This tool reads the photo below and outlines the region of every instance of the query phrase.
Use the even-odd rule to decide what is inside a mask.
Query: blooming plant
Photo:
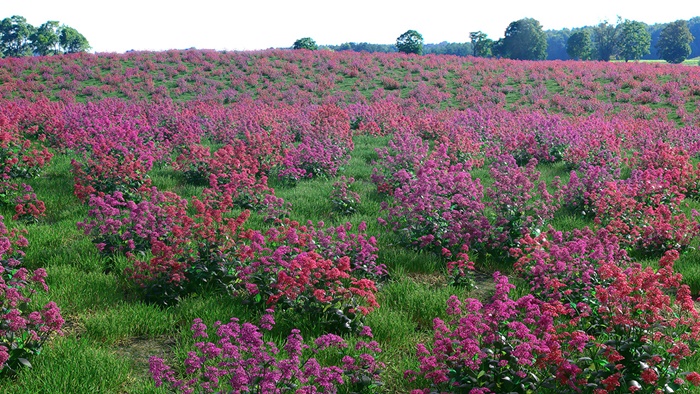
[[[555,300],[576,305],[586,300],[590,301],[596,285],[600,284],[600,277],[597,270],[602,262],[611,262],[624,267],[629,266],[631,259],[620,245],[618,238],[604,229],[592,230],[587,227],[566,234],[551,228],[547,231],[535,236],[528,234],[521,238],[518,246],[510,249],[510,255],[517,259],[514,265],[516,273],[529,284],[531,291],[543,300]]]
[[[493,249],[505,248],[505,250],[516,244],[517,240],[527,233],[538,233],[542,231],[546,222],[552,219],[559,206],[561,194],[559,187],[559,179],[555,178],[553,187],[557,190],[552,195],[547,189],[545,181],[539,181],[540,173],[536,168],[537,160],[533,158],[523,167],[517,166],[515,158],[511,155],[502,155],[492,164],[490,173],[494,181],[485,194],[489,197],[487,204],[493,216],[492,223],[493,229],[490,242]]]
[[[265,341],[263,330],[272,331],[275,321],[269,309],[257,325],[233,318],[227,323],[216,322],[214,326],[216,341],[205,340],[214,335],[198,317],[192,324],[193,339],[202,339],[195,344],[196,349],[189,352],[184,362],[185,370],[181,377],[162,358],[150,357],[150,372],[158,387],[166,384],[175,391],[184,393],[199,392],[261,393],[336,393],[343,385],[353,392],[368,393],[380,384],[379,374],[383,365],[375,360],[374,355],[381,351],[376,342],[360,340],[352,350],[344,339],[334,334],[326,334],[314,339],[312,344],[305,344],[299,329],[293,329],[280,350],[275,343]],[[341,365],[322,365],[316,357],[333,350],[343,356]],[[365,326],[361,333],[371,338],[371,330]]]
[[[278,197],[273,194],[265,194],[261,203],[261,211],[265,214],[264,221],[269,223],[270,222],[274,223],[275,221],[287,218],[291,215],[292,209],[292,204],[279,197]]]
[[[414,393],[453,392],[481,392],[485,393],[512,392],[578,393],[633,392],[654,393],[665,390],[688,390],[688,383],[700,384],[697,373],[681,371],[681,361],[694,354],[699,335],[698,316],[688,286],[680,284],[681,276],[672,270],[679,253],[672,249],[661,258],[659,270],[643,269],[638,263],[622,268],[613,261],[600,261],[595,280],[589,277],[587,285],[577,286],[574,279],[565,285],[551,280],[552,287],[545,292],[535,283],[533,293],[516,300],[509,299],[508,293],[513,287],[504,276],[495,273],[496,291],[490,303],[483,305],[475,299],[460,300],[453,295],[448,301],[447,314],[453,318],[447,322],[435,318],[432,348],[419,343],[417,351],[420,371],[406,371],[406,377],[421,377],[420,384],[431,386]],[[677,288],[675,300],[666,293]],[[578,248],[574,241],[561,246]]]
[[[75,183],[75,195],[82,201],[87,201],[92,194],[109,194],[120,191],[128,200],[140,201],[145,193],[150,189],[151,181],[148,174],[152,164],[152,160],[145,159],[127,150],[114,146],[95,146],[91,153],[85,153],[83,159],[71,161]]]
[[[470,290],[475,287],[474,272],[474,263],[468,254],[468,245],[466,244],[462,246],[461,252],[456,255],[456,259],[447,263],[447,274],[448,284],[455,286],[459,286],[464,287]]]
[[[644,170],[634,170],[628,179],[608,182],[596,193],[592,193],[592,198],[596,224],[619,237],[621,242],[628,247],[650,253],[663,252],[670,249],[685,249],[700,232],[698,224],[686,216],[680,209],[681,203],[685,197],[680,188],[664,177],[664,170],[651,168]]]
[[[182,228],[187,225],[187,200],[183,199],[171,192],[162,192],[153,187],[149,193],[150,197],[139,202],[129,200],[119,191],[101,196],[92,195],[89,200],[88,220],[78,223],[78,228],[91,237],[99,250],[106,254],[148,251],[156,240],[167,243],[173,239],[173,231],[177,228]]]
[[[590,165],[584,162],[579,166],[578,171],[572,170],[570,174],[570,179],[568,183],[562,187],[563,203],[566,207],[584,215],[593,215],[592,211],[594,204],[594,196],[602,192],[605,182],[612,181],[620,178],[619,169],[611,173],[606,167],[594,165]]]
[[[11,219],[21,221],[28,223],[37,222],[41,217],[45,216],[46,207],[44,202],[38,199],[31,186],[23,183],[19,185],[16,183],[8,181],[0,181],[0,200],[8,204],[13,204],[15,213]]]
[[[210,166],[211,154],[210,148],[200,145],[193,145],[182,152],[175,160],[172,164],[174,170],[182,173],[187,181],[194,184],[207,185],[209,180],[209,176],[211,172]]]
[[[387,148],[376,148],[378,160],[374,162],[373,172],[371,178],[372,182],[376,184],[378,191],[382,193],[393,194],[394,189],[402,186],[402,181],[396,177],[399,171],[404,170],[410,174],[414,173],[428,157],[429,145],[423,141],[421,137],[407,132],[402,133],[396,133],[388,143]]]
[[[0,116],[0,165],[0,202],[12,206],[16,213],[12,220],[21,220],[27,222],[37,221],[45,212],[44,202],[38,199],[31,186],[24,184],[18,185],[16,180],[20,178],[30,178],[37,177],[54,155],[45,147],[41,150],[32,147],[31,141],[23,139],[18,132],[19,124],[14,124],[4,116]]]
[[[347,178],[343,175],[339,180],[333,184],[333,187],[330,198],[333,212],[339,215],[350,215],[356,212],[360,203],[360,198],[359,194],[353,191],[349,190],[350,186],[356,181],[353,177]]]
[[[241,237],[247,241],[238,246],[237,259],[229,261],[229,269],[236,272],[237,284],[235,293],[253,303],[288,307],[304,314],[311,313],[322,317],[321,323],[326,329],[334,331],[356,331],[360,327],[364,317],[378,306],[375,295],[377,288],[374,280],[368,278],[385,272],[382,267],[376,264],[376,246],[373,238],[367,240],[364,236],[346,237],[346,227],[330,228],[326,231],[315,229],[313,225],[303,226],[285,219],[278,227],[270,229],[264,234],[257,231],[244,232]],[[341,235],[336,238],[331,231]]]
[[[50,302],[37,311],[31,303],[31,298],[38,290],[49,291],[45,280],[47,276],[45,269],[41,268],[31,271],[21,265],[24,254],[22,248],[27,247],[27,240],[20,234],[14,231],[8,232],[0,216],[0,376],[15,374],[23,366],[31,366],[28,359],[40,353],[46,340],[54,333],[60,334],[64,321],[55,302]]]
[[[50,161],[53,155],[46,147],[41,150],[33,148],[30,140],[23,140],[17,133],[12,131],[8,125],[4,123],[2,118],[0,118],[0,164],[2,165],[0,175],[3,180],[22,178],[32,178],[38,176],[42,170]]]
[[[335,176],[340,168],[349,161],[349,154],[354,147],[350,125],[349,114],[335,105],[322,105],[310,114],[310,125],[308,129],[302,131],[298,137],[299,144],[290,148],[282,162],[277,176],[286,183],[293,184],[302,179],[324,176]]]
[[[186,294],[199,291],[203,288],[210,287],[220,290],[229,290],[232,283],[236,279],[230,268],[230,261],[236,260],[237,243],[242,226],[249,216],[249,211],[244,211],[237,216],[223,217],[223,212],[213,208],[195,198],[192,205],[196,208],[194,217],[185,217],[173,226],[169,236],[163,240],[157,239],[152,241],[149,255],[131,255],[132,266],[125,269],[124,274],[129,289],[142,299],[161,305],[174,305]]]
[[[414,393],[455,392],[478,392],[489,393],[516,392],[520,393],[539,392],[549,373],[538,368],[537,361],[551,351],[552,341],[553,316],[531,294],[515,301],[509,297],[509,293],[515,286],[509,283],[507,278],[496,271],[494,275],[495,293],[490,303],[483,305],[477,299],[468,299],[461,301],[455,296],[449,297],[447,311],[451,320],[445,321],[438,318],[434,320],[432,349],[420,343],[417,349],[417,356],[420,363],[420,371],[407,371],[405,375],[410,378],[420,377],[431,386],[422,390],[414,390]],[[483,391],[469,391],[475,389]]]
[[[386,219],[380,217],[380,222],[389,225],[398,236],[402,244],[417,248],[430,247],[443,254],[448,251],[447,256],[456,253],[465,243],[474,248],[480,246],[487,238],[491,230],[490,225],[485,215],[485,206],[483,202],[483,188],[479,180],[472,178],[468,168],[462,164],[450,165],[448,159],[433,157],[419,167],[414,176],[405,170],[398,171],[394,176],[402,186],[395,189],[393,203],[382,203],[382,210],[386,211]],[[445,147],[441,146],[441,152],[446,155]]]
[[[194,183],[209,186],[206,191],[210,198],[215,198],[221,201],[224,195],[231,199],[232,204],[245,209],[257,207],[266,194],[270,192],[267,182],[267,178],[261,171],[258,159],[253,156],[251,150],[242,141],[238,140],[220,148],[211,154],[209,148],[197,145],[184,153],[180,154],[173,164],[174,169],[183,173],[186,179]]]
[[[289,150],[286,157],[282,161],[281,169],[279,170],[278,177],[285,182],[292,185],[303,179],[309,179],[314,177],[335,176],[340,168],[349,161],[349,153],[347,149],[334,143],[332,139],[323,139],[321,140],[310,140],[303,142]]]

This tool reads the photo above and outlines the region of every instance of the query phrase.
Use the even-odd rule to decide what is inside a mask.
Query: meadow
[[[230,52],[189,50],[116,54],[80,54],[0,60],[0,215],[0,393],[336,392],[347,393],[499,393],[700,392],[699,317],[694,299],[700,297],[700,67],[687,65],[558,61],[531,62],[467,57],[290,50]]]

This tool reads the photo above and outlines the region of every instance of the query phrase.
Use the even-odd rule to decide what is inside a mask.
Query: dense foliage
[[[693,42],[694,38],[689,29],[686,21],[682,20],[678,20],[668,25],[661,31],[659,40],[656,44],[659,56],[668,62],[676,64],[682,62],[690,55],[691,51],[690,44]]]
[[[26,18],[17,15],[0,19],[0,56],[9,57],[18,57],[38,55],[44,56],[65,53],[71,53],[84,52],[90,49],[90,45],[85,37],[74,28],[64,25],[59,25],[59,21],[48,21],[37,28],[27,22]]]

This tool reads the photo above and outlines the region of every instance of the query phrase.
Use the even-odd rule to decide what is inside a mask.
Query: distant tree
[[[504,40],[503,38],[499,38],[499,39],[493,42],[491,46],[491,49],[492,55],[498,58],[505,57],[507,57],[507,54],[505,53]]]
[[[669,23],[658,23],[651,25],[647,25],[647,30],[651,36],[651,43],[650,48],[658,48],[658,42],[660,38],[661,32]],[[658,60],[662,58],[658,55],[658,51],[652,50],[650,53],[642,57],[642,60]]]
[[[566,49],[567,53],[571,58],[581,60],[590,60],[593,54],[593,45],[589,30],[579,30],[570,36],[567,42]]]
[[[399,52],[406,53],[411,53],[421,55],[423,52],[423,38],[421,34],[414,30],[409,30],[397,37],[396,46]]]
[[[690,18],[687,23],[690,31],[693,36],[697,38],[700,38],[700,16]],[[700,56],[700,39],[696,39],[691,44],[691,48],[692,50],[689,56],[690,58]]]
[[[475,32],[471,32],[470,36],[472,48],[472,55],[476,57],[491,57],[492,55],[493,40],[489,39],[486,34],[480,31]]]
[[[365,42],[358,43],[352,42],[348,42],[338,45],[329,45],[328,48],[337,51],[345,51],[364,52],[375,53],[373,52],[390,53],[395,53],[397,50],[394,44],[372,44]]]
[[[298,49],[317,50],[318,48],[317,44],[316,43],[312,38],[308,37],[304,37],[299,39],[295,41],[293,45],[293,49]]]
[[[60,35],[59,39],[59,43],[64,53],[75,53],[88,51],[91,48],[86,38],[74,28],[67,26],[62,26]]]
[[[633,60],[638,60],[650,52],[651,36],[644,23],[636,21],[624,20],[623,22],[618,24],[617,46],[621,57],[626,61]]]
[[[60,53],[60,49],[59,45],[61,30],[58,21],[48,21],[37,28],[30,38],[32,43],[34,53],[42,56],[49,55],[55,55]]]
[[[594,49],[597,55],[597,60],[609,61],[616,51],[616,41],[617,27],[611,24],[607,21],[605,21],[593,28],[593,35]]]
[[[571,30],[567,28],[560,30],[549,30],[545,31],[545,34],[547,42],[547,51],[546,60],[553,60],[558,59],[563,60],[567,60],[571,57],[567,54],[566,48],[567,42],[571,34]]]
[[[503,39],[503,46],[501,54],[505,57],[513,59],[526,60],[545,60],[547,52],[547,43],[546,36],[539,21],[532,18],[526,18],[512,22],[505,31],[505,35]]]
[[[0,23],[0,53],[7,57],[11,57],[32,56],[32,47],[30,38],[36,29],[32,25],[28,23],[24,17],[16,15],[9,18],[4,18]]]
[[[352,51],[353,49],[352,43],[353,45],[354,43],[347,42],[336,46],[332,46],[333,49],[337,51]]]
[[[659,56],[668,62],[676,64],[681,63],[690,55],[691,51],[690,43],[693,42],[694,38],[689,29],[686,20],[678,20],[669,24],[661,31],[660,38],[656,46]]]
[[[444,55],[467,56],[472,54],[471,43],[453,43],[444,41],[437,44],[424,44],[423,51],[424,54],[439,54]]]

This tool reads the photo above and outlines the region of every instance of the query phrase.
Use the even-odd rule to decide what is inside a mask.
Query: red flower
[[[652,385],[658,380],[658,375],[653,369],[649,368],[642,370],[641,376],[642,380],[646,383]]]
[[[691,372],[686,376],[686,380],[688,381],[695,386],[699,386],[700,384],[700,374],[694,371],[692,372]]]

